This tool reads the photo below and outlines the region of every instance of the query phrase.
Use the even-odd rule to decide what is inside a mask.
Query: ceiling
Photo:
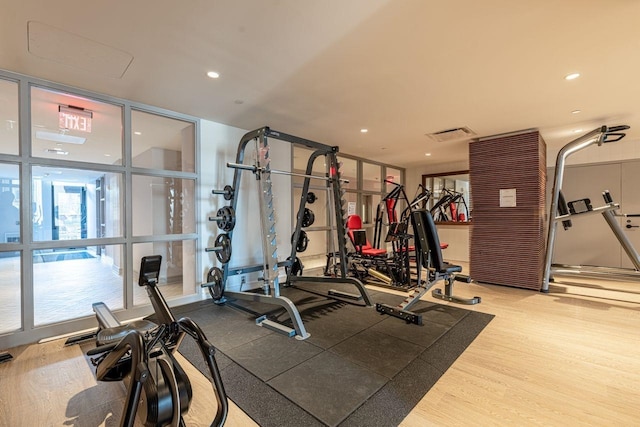
[[[533,128],[539,129],[551,152],[600,125],[630,124],[625,145],[640,141],[640,38],[640,0],[542,0],[525,2],[509,0],[320,0],[244,0],[136,1],[114,0],[106,2],[3,0],[0,22],[0,68],[116,97],[156,106],[249,130],[268,125],[273,129],[338,147],[342,152],[404,167],[465,161],[467,140],[436,142],[424,134],[466,126],[480,137]],[[580,78],[566,82],[565,74],[580,72]],[[220,72],[219,79],[207,78],[206,71]]]

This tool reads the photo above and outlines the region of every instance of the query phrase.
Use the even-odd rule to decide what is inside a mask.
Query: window
[[[33,87],[31,91],[32,153],[34,157],[117,165],[122,165],[122,139],[123,135],[122,116],[122,107],[39,87]]]
[[[0,312],[0,349],[17,340],[28,341],[85,328],[93,315],[92,302],[104,301],[112,310],[124,311],[123,317],[137,317],[146,310],[137,307],[149,304],[148,297],[137,286],[137,269],[142,255],[161,254],[164,260],[162,281],[167,299],[196,294],[198,269],[195,195],[198,176],[196,151],[197,119],[74,89],[67,91],[50,83],[0,70],[0,195],[5,203],[0,208],[0,296],[3,308]],[[30,124],[20,114],[20,104],[29,109]],[[31,131],[20,139],[20,123]]]
[[[19,114],[18,91],[18,83],[0,79],[0,153],[17,155],[19,152]]]
[[[123,308],[123,273],[124,269],[122,245],[107,245],[105,246],[72,247],[38,250],[32,251],[34,291],[34,325],[38,326],[93,315],[92,302],[104,302],[111,310]]]
[[[0,163],[0,243],[18,243],[21,241],[20,194],[19,167],[13,164]]]
[[[135,110],[132,113],[132,150],[133,166],[144,168],[191,172],[195,172],[195,127],[193,123]]]
[[[363,163],[363,172],[362,189],[370,191],[382,191],[381,176],[381,166],[373,164],[367,163]]]
[[[121,192],[123,179],[122,174],[93,170],[74,169],[42,166],[33,166],[32,173],[33,240],[37,241],[86,239],[93,238],[116,237],[123,235]]]
[[[17,251],[4,251],[0,253],[0,301],[2,301],[2,310],[0,310],[0,334],[16,331],[22,328],[21,285],[21,252]]]
[[[133,175],[132,180],[132,192],[133,234],[138,236],[195,233],[195,180],[166,177],[155,177],[143,175]]]

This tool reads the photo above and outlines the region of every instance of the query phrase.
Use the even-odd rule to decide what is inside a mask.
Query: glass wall
[[[12,164],[0,163],[0,242],[5,243],[19,243],[21,240],[21,229],[20,224],[21,220],[20,207],[20,190],[19,169],[18,165]]]
[[[164,258],[161,283],[166,300],[193,295],[199,288],[196,277],[198,269],[195,198],[198,175],[196,156],[198,119],[81,91],[27,77],[0,71],[0,225],[0,349],[13,342],[30,342],[44,337],[86,328],[93,316],[92,303],[102,301],[115,312],[124,311],[123,318],[134,317],[144,313],[136,307],[150,304],[145,292],[137,286],[140,257],[159,253]],[[30,120],[20,117],[20,104],[29,109]]]
[[[106,103],[40,87],[31,87],[31,121],[32,155],[35,157],[118,165],[122,165],[123,114],[121,106]]]
[[[136,236],[195,233],[195,221],[186,219],[195,218],[195,180],[166,177],[157,177],[137,174],[132,176],[132,211],[136,213],[133,217],[133,233]]]
[[[193,123],[133,109],[132,114],[132,164],[136,167],[177,171],[195,172],[195,127]]]
[[[21,329],[22,325],[21,285],[21,252],[17,251],[1,251],[0,256],[0,335]]]
[[[19,119],[18,84],[15,82],[0,79],[0,153],[17,155],[19,152],[19,127],[20,123]]]
[[[134,305],[145,305],[149,303],[148,297],[145,289],[137,286],[139,274],[140,261],[144,256],[161,255],[163,259],[158,284],[165,299],[170,300],[177,297],[194,293],[194,289],[196,266],[196,239],[191,240],[161,241],[134,244],[132,249],[134,262],[132,279],[134,283]]]
[[[33,213],[32,226],[33,240],[38,241],[88,239],[93,238],[118,237],[123,235],[123,219],[121,198],[123,186],[123,174],[97,170],[75,169],[35,165],[32,169],[32,207]]]
[[[102,246],[68,247],[32,251],[34,291],[34,325],[39,326],[92,315],[92,303],[103,302],[112,310],[124,309],[123,294],[124,277],[123,245],[100,245]]]
[[[404,180],[404,170],[400,168],[371,162],[339,153],[339,158],[341,178],[350,181],[342,183],[343,197],[347,216],[357,215],[361,217],[368,239],[373,242],[376,220],[379,208],[386,193],[395,187],[391,184],[385,184],[383,178],[388,176],[390,181],[401,184]],[[327,253],[331,252],[331,210],[328,204],[329,199],[326,181],[312,180],[310,190],[317,196],[317,200],[312,204],[307,203],[306,207],[312,210],[316,219],[312,226],[305,228],[309,241],[308,249],[303,253],[298,254],[306,268],[320,267],[325,265]],[[293,145],[293,172],[304,174],[308,159],[312,151],[304,147]],[[294,177],[292,217],[295,219],[299,205],[304,177]],[[313,175],[326,176],[327,172],[323,157],[316,160],[313,166]],[[387,227],[386,222],[388,218],[384,217],[381,232],[386,233]]]

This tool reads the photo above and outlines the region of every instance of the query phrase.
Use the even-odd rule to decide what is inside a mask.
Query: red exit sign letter
[[[59,128],[90,133],[91,132],[92,112],[78,107],[59,105]]]

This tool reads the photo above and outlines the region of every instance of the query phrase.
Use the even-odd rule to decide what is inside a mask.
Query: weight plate
[[[227,234],[221,234],[216,237],[215,243],[215,251],[216,257],[223,265],[229,262],[232,253],[231,246],[231,240]]]
[[[301,226],[305,228],[311,226],[315,221],[315,216],[312,210],[308,208],[304,208],[304,214],[303,214]]]
[[[317,200],[317,197],[314,192],[308,192],[307,195],[306,199],[307,203],[312,204]]]
[[[230,206],[226,206],[221,208],[217,212],[217,218],[218,216],[217,223],[219,228],[224,231],[227,232],[231,231],[235,227],[236,217],[234,209]]]
[[[233,199],[234,195],[234,191],[233,187],[230,186],[232,185],[225,185],[224,189],[224,193],[223,195],[224,199],[229,201],[229,200]]]
[[[221,269],[217,267],[212,267],[209,271],[207,275],[207,282],[214,284],[208,288],[210,293],[212,297],[215,301],[219,300],[223,297],[224,293],[224,285],[223,274]]]
[[[285,269],[287,276],[293,275],[294,276],[301,276],[303,272],[304,266],[301,261],[298,257],[295,257],[294,261],[292,262],[290,266],[286,266]],[[289,262],[291,259],[289,256],[287,259]]]
[[[307,234],[304,230],[300,230],[300,232],[298,240],[296,244],[296,251],[299,252],[304,252],[307,248],[309,241]],[[291,243],[294,244],[293,240],[295,236],[294,232],[291,239]]]

